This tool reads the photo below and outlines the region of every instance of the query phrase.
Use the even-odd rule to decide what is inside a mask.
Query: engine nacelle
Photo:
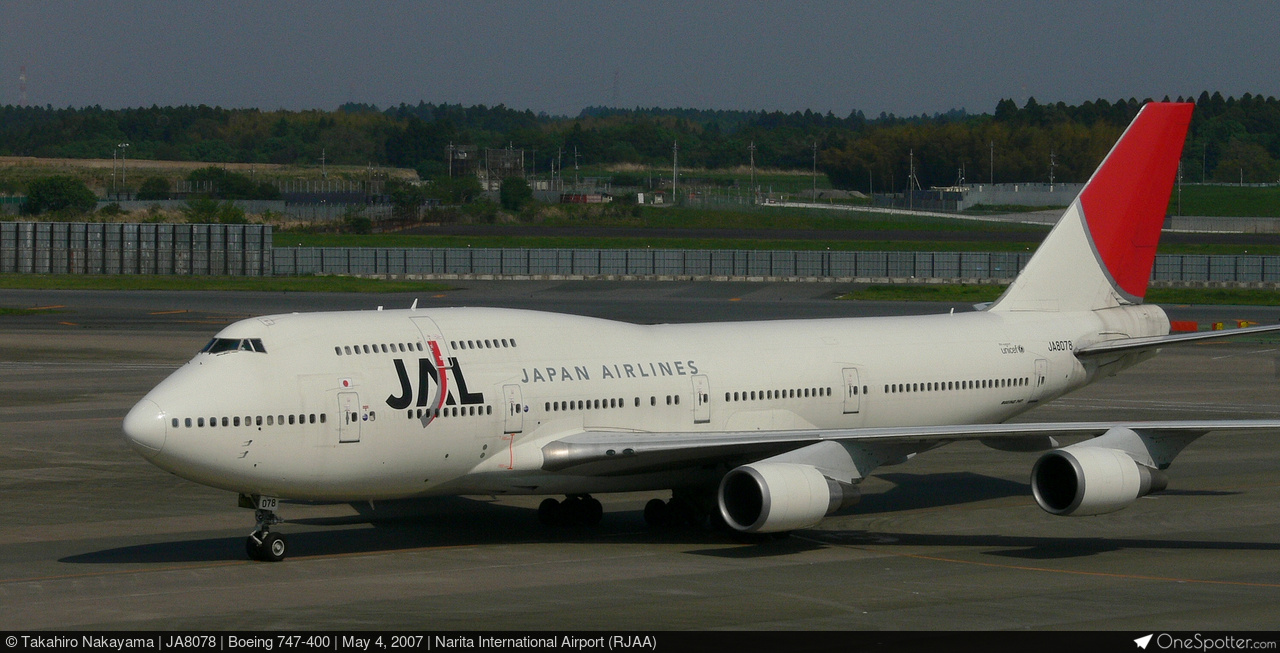
[[[1162,472],[1138,463],[1124,451],[1082,444],[1049,451],[1037,461],[1032,470],[1031,483],[1035,499],[1042,509],[1054,515],[1092,515],[1108,513],[1124,508],[1140,497],[1167,488],[1167,478]]]
[[[727,524],[738,531],[764,533],[789,531],[814,525],[827,515],[843,507],[856,503],[860,495],[856,487],[829,479],[813,466],[803,464],[759,462],[734,468],[722,480],[718,493],[719,508]]]

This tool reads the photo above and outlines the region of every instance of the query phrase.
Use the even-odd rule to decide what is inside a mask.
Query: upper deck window
[[[214,338],[199,351],[203,353],[217,354],[232,351],[251,351],[265,354],[266,350],[261,339],[240,339]]]

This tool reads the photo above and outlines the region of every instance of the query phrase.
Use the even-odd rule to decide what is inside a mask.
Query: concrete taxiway
[[[952,445],[874,474],[860,505],[783,541],[747,545],[723,534],[698,530],[649,531],[639,513],[649,494],[600,496],[607,514],[597,529],[548,529],[536,523],[537,498],[468,497],[396,502],[371,506],[287,504],[282,509],[292,557],[282,564],[248,562],[242,549],[253,515],[236,507],[235,496],[169,476],[130,451],[120,434],[120,421],[131,405],[225,324],[242,316],[277,312],[407,306],[415,295],[0,291],[0,307],[58,306],[35,314],[0,317],[0,583],[0,630],[57,629],[804,629],[1067,629],[1266,630],[1280,613],[1280,433],[1239,436],[1208,435],[1190,446],[1170,468],[1170,489],[1108,516],[1055,518],[1035,507],[1026,480],[1036,455],[996,452],[975,443]],[[823,284],[506,283],[470,283],[461,291],[418,295],[420,306],[455,304],[543,308],[647,322],[938,312],[950,305],[830,302],[839,289]],[[1280,345],[1250,342],[1172,347],[1155,359],[1021,417],[1034,420],[1269,418],[1280,417]],[[1275,321],[1280,308],[1173,307],[1174,319]]]

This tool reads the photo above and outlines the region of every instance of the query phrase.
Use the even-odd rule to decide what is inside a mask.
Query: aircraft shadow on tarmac
[[[356,515],[288,520],[276,529],[288,536],[291,557],[373,553],[429,548],[497,544],[576,543],[594,542],[704,544],[709,547],[686,553],[731,558],[748,558],[795,554],[833,544],[962,547],[1003,549],[986,554],[1029,559],[1050,559],[1087,556],[1129,548],[1226,550],[1280,550],[1280,544],[1264,543],[1130,539],[907,534],[848,530],[807,530],[812,537],[778,539],[765,536],[745,536],[705,527],[648,528],[640,510],[609,511],[600,525],[548,527],[537,522],[535,509],[505,505],[480,497],[437,497],[353,504]],[[919,475],[897,473],[878,476],[896,485],[883,492],[866,495],[861,503],[841,513],[848,515],[873,514],[953,506],[1029,494],[1028,484],[967,472]],[[181,563],[245,560],[244,541],[253,522],[246,510],[244,534],[126,546],[64,557],[59,562],[76,564]],[[1216,496],[1232,492],[1180,491],[1184,494]]]
[[[947,473],[919,474],[900,473],[876,474],[875,478],[893,483],[894,487],[882,492],[864,494],[860,502],[847,511],[854,514],[868,514],[943,507],[1018,496],[1031,497],[1030,484],[968,472]]]
[[[992,534],[969,535],[900,533],[861,531],[827,531],[816,534],[816,539],[821,542],[849,546],[883,546],[997,549],[983,552],[984,555],[1036,560],[1079,558],[1129,549],[1227,551],[1280,551],[1280,542],[1256,542],[1131,538],[1037,536],[1012,536]]]

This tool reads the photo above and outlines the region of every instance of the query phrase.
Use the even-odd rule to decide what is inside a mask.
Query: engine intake
[[[727,524],[738,531],[764,533],[789,531],[814,525],[826,516],[841,508],[856,503],[860,496],[859,490],[854,486],[829,479],[813,466],[800,464],[759,462],[734,468],[722,480],[718,493],[719,508]]]
[[[1048,452],[1038,460],[1032,470],[1031,483],[1035,499],[1042,509],[1054,515],[1097,515],[1120,510],[1142,496],[1165,489],[1167,485],[1167,476],[1162,472],[1138,463],[1124,451],[1093,446],[1074,445]]]

